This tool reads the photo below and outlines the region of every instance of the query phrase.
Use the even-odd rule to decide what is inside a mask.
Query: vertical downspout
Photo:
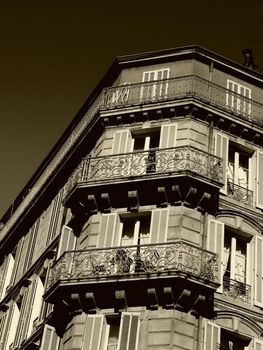
[[[196,343],[196,350],[202,350],[202,330],[203,316],[199,315],[198,320],[197,336]],[[202,248],[205,249],[206,245],[207,230],[208,224],[208,214],[206,211],[204,214],[202,228],[203,226],[202,239]],[[212,153],[213,139],[213,130],[214,124],[212,120],[209,125],[208,144],[208,153],[210,154]],[[213,61],[211,61],[209,68],[209,82],[211,82],[212,82],[213,68]],[[209,83],[208,90],[208,98],[210,101],[211,97],[211,84]]]

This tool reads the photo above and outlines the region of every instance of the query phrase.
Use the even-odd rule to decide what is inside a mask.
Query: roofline
[[[104,87],[110,86],[115,80],[122,69],[128,67],[135,67],[142,64],[153,64],[161,60],[169,60],[172,58],[181,58],[185,59],[188,57],[214,62],[225,68],[233,70],[256,81],[263,84],[263,75],[260,73],[218,54],[204,48],[198,45],[191,45],[180,47],[153,51],[141,53],[122,56],[118,56],[114,61],[100,81],[94,89],[56,143],[29,180],[6,211],[0,220],[4,224],[8,221],[12,214],[22,201],[26,195],[34,185],[57,152],[63,145],[76,126],[87,112],[92,103],[96,98]]]

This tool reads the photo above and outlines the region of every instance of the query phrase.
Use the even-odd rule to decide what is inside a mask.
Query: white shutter
[[[20,309],[18,324],[14,340],[14,347],[19,346],[23,338],[24,328],[25,328],[28,306],[28,297],[30,293],[30,291],[28,287],[24,292]]]
[[[131,150],[131,134],[129,129],[125,129],[125,130],[116,131],[114,137],[112,149],[112,154],[117,154],[130,152]]]
[[[257,169],[257,152],[253,152],[255,153],[249,158],[248,175],[248,186],[249,190],[253,191],[253,204],[256,205],[256,187]]]
[[[159,148],[166,148],[175,147],[176,145],[177,127],[177,123],[172,123],[170,124],[162,125],[161,127],[160,140],[159,144]]]
[[[15,302],[12,306],[11,304],[6,318],[6,324],[3,336],[3,349],[9,349],[10,344],[12,344],[14,342],[15,336],[17,329],[19,318],[19,310]]]
[[[55,328],[46,324],[44,327],[44,329],[43,334],[41,342],[40,350],[57,350],[59,346],[59,342],[60,340],[56,333]]]
[[[138,348],[139,333],[140,327],[140,316],[142,316],[138,313],[123,312],[121,316],[121,320],[120,327],[118,343],[118,350],[137,350]]]
[[[31,265],[33,257],[38,232],[39,224],[39,218],[31,228],[29,234],[29,240],[27,249],[27,253],[25,259],[23,270],[25,273]]]
[[[253,350],[263,350],[263,340],[254,339],[254,343],[253,346],[254,344]]]
[[[47,241],[47,245],[49,244],[56,235],[58,232],[59,228],[62,218],[63,211],[62,200],[62,195],[63,191],[60,191],[53,201],[51,216],[48,230]]]
[[[76,238],[72,229],[69,227],[65,225],[63,225],[61,234],[58,248],[57,253],[57,259],[66,251],[70,251],[75,249],[76,243]]]
[[[24,237],[22,237],[18,243],[16,249],[15,257],[14,261],[14,265],[12,271],[12,275],[10,281],[10,285],[11,285],[15,284],[17,277],[17,271],[19,266],[21,254],[22,252],[24,240]]]
[[[106,323],[104,315],[87,315],[85,325],[83,340],[83,345],[81,349],[84,350],[102,350],[106,349],[109,333],[109,327]]]
[[[228,158],[229,146],[229,142],[228,138],[224,135],[220,133],[217,132],[215,136],[215,155],[221,158],[222,158],[224,186],[221,190],[223,193],[227,194],[227,176]]]
[[[263,307],[263,238],[259,236],[255,236],[255,305],[262,307]]]
[[[218,278],[220,285],[220,287],[216,290],[221,293],[223,292],[223,276],[226,266],[224,266],[223,252],[224,246],[224,223],[221,222],[217,220],[210,218],[208,222],[207,238],[206,243],[206,248],[207,250],[215,253],[218,254]]]
[[[108,214],[102,214],[100,227],[98,241],[97,247],[100,248],[109,247],[113,247],[116,235],[117,230],[116,229],[117,218],[118,214],[116,213],[112,213]]]
[[[211,322],[207,321],[205,324],[204,333],[204,346],[203,350],[217,350],[219,349],[220,339],[220,327],[217,325]]]
[[[0,300],[1,300],[5,297],[6,289],[9,285],[11,280],[12,273],[14,265],[14,259],[11,253],[9,255],[5,257],[4,261],[1,267],[2,271],[1,271],[0,290]]]
[[[38,318],[40,313],[42,302],[42,297],[44,293],[44,287],[42,282],[40,278],[38,276],[36,280],[32,285],[31,289],[31,297],[29,301],[28,308],[28,320],[27,329],[25,330],[26,334],[25,337],[26,337],[31,334],[33,326],[33,321]]]
[[[263,152],[261,151],[257,151],[257,169],[256,184],[256,188],[255,192],[256,196],[256,206],[259,208],[263,209]]]
[[[151,218],[150,233],[150,243],[162,243],[166,242],[167,238],[168,225],[169,215],[169,208],[163,208],[159,209],[156,209],[152,210]]]

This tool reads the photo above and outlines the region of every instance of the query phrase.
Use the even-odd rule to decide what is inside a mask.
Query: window
[[[238,201],[242,202],[249,205],[253,205],[256,201],[257,206],[263,207],[263,189],[259,185],[258,181],[255,178],[259,179],[261,186],[263,183],[260,178],[263,174],[263,157],[261,156],[261,152],[250,149],[243,145],[230,141],[226,135],[220,133],[216,133],[215,142],[215,153],[217,156],[222,158],[223,164],[224,187],[220,190],[224,193]]]
[[[255,339],[253,340],[245,336],[240,333],[236,333],[225,329],[220,327],[215,323],[209,321],[205,323],[204,336],[204,350],[243,350],[254,349],[253,344],[257,346],[255,349],[262,350],[262,342]]]
[[[167,98],[168,90],[168,81],[164,80],[169,78],[169,68],[164,69],[149,71],[144,72],[143,75],[142,82],[147,83],[148,81],[148,84],[143,84],[141,91],[141,100],[146,101],[153,101]]]
[[[155,209],[150,212],[140,212],[136,214],[132,214],[128,213],[119,215],[118,213],[102,214],[97,247],[101,248],[108,247],[113,247],[152,243],[162,243],[166,241],[168,227],[169,209],[167,208],[163,208],[159,209]]]
[[[136,245],[145,244],[149,243],[150,233],[151,212],[147,212],[142,215],[132,215],[121,217],[122,227],[121,246]]]
[[[253,271],[252,266],[252,256],[255,255],[256,259],[260,259],[259,263],[262,264],[261,245],[253,253],[252,250],[251,238],[246,236],[240,232],[226,226],[218,220],[210,219],[207,235],[207,249],[218,254],[219,262],[219,268],[218,270],[220,286],[217,291],[235,299],[247,303],[251,303],[251,276]],[[261,272],[257,278],[258,282],[258,295],[262,290]],[[255,304],[262,302],[256,299],[261,298],[259,294],[255,299]]]
[[[231,91],[227,93],[226,100],[227,107],[233,111],[241,114],[250,116],[251,114],[251,103],[249,99],[251,99],[251,89],[248,88],[233,81],[229,80],[227,80],[227,89]]]

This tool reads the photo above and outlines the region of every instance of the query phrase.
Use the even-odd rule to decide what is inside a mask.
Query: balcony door
[[[228,108],[235,112],[239,113],[243,115],[251,116],[251,104],[250,100],[251,98],[251,89],[248,88],[233,81],[229,80],[227,80],[227,88],[229,91],[227,94],[226,99],[226,103]]]

